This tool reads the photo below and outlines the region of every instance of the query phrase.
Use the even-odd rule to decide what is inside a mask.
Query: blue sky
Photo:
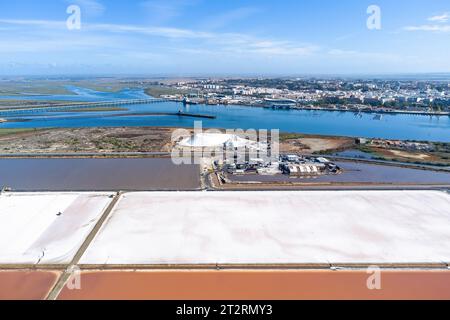
[[[450,2],[446,0],[276,0],[127,0],[17,0],[0,2],[0,75],[25,74],[103,74],[192,75],[291,75],[314,74],[360,74],[450,72]],[[81,30],[67,30],[67,7],[74,4],[81,8]],[[367,9],[370,4],[381,7],[381,30],[368,30],[366,23],[368,18]]]

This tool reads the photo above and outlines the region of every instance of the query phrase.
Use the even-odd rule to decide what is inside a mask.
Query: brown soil
[[[0,137],[0,153],[66,153],[89,152],[95,153],[124,152],[167,152],[171,150],[171,136],[173,129],[167,128],[125,128],[94,128],[72,129],[52,129],[19,133]]]
[[[437,158],[432,156],[431,154],[425,153],[412,152],[399,150],[389,149],[377,148],[373,148],[373,149],[376,153],[380,154],[385,157],[389,158],[400,159],[398,160],[404,159],[408,160],[429,161],[433,161],[438,160]]]
[[[58,129],[31,130],[0,136],[0,153],[38,153],[42,154],[51,153],[92,153],[131,152],[171,152],[173,145],[171,139],[174,128],[134,127],[121,127],[117,128],[92,128]],[[350,138],[295,135],[288,135],[289,139],[282,135],[280,147],[281,152],[305,153],[324,152],[345,149],[353,146],[354,140]]]
[[[367,151],[372,153],[376,156],[382,158],[386,160],[414,163],[432,164],[450,166],[450,153],[446,150],[435,152],[415,151],[403,150],[369,146],[362,151]]]
[[[282,135],[282,142],[280,146],[280,152],[307,153],[313,153],[328,152],[336,150],[341,150],[351,148],[354,144],[354,139],[350,138],[340,137],[331,137],[309,136],[295,137],[288,139],[283,139]]]
[[[59,298],[71,300],[82,299],[105,299],[109,300],[120,299],[161,300],[167,299],[190,300],[283,300],[318,299],[433,299],[450,299],[450,271],[384,271],[381,275],[381,290],[368,290],[367,281],[370,275],[363,271],[278,271],[152,271],[135,272],[103,271],[83,272],[82,277],[82,290],[70,290],[64,288]]]

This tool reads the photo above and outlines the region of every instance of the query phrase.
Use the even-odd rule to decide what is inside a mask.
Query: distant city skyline
[[[262,75],[344,75],[446,73],[450,72],[450,3],[444,0],[389,1],[385,0],[349,0],[345,1],[323,0],[307,1],[289,0],[273,1],[267,0],[217,1],[195,0],[144,0],[126,1],[100,0],[19,0],[0,3],[0,75],[86,75],[107,74],[192,76],[199,75]],[[374,13],[366,11],[371,5],[381,9],[380,19],[381,29],[369,29],[366,22]],[[81,28],[71,30],[66,23],[77,11],[67,11],[69,6],[81,9]]]

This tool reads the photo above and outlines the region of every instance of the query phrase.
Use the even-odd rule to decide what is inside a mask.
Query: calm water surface
[[[181,110],[187,112],[204,114],[216,116],[216,119],[201,119],[204,128],[278,129],[284,132],[361,137],[434,141],[450,142],[450,116],[435,117],[416,115],[384,115],[381,120],[375,120],[373,114],[363,114],[357,115],[351,112],[308,111],[304,110],[291,110],[287,111],[248,107],[244,106],[218,106],[196,105],[185,108],[180,103],[172,102],[163,102],[154,104],[125,106],[130,110],[117,112],[81,113],[65,113],[43,112],[37,115],[16,115],[7,119],[22,118],[29,120],[25,122],[13,122],[0,124],[0,128],[85,127],[114,126],[147,126],[192,127],[198,119],[174,116],[139,116],[133,115],[121,117],[106,117],[113,114],[127,114],[145,112],[177,112]],[[130,89],[124,90],[117,93],[102,93],[91,90],[75,87],[68,87],[79,95],[63,96],[68,101],[96,101],[148,97],[142,90]],[[32,100],[36,98],[51,100],[62,96],[26,97]]]
[[[193,190],[199,188],[200,184],[199,177],[199,167],[195,165],[187,165],[179,166],[173,165],[170,159],[147,158],[145,159],[0,159],[0,187],[7,186],[17,191],[81,191],[138,190]]]

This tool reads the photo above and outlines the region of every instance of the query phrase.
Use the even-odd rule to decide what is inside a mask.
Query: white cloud
[[[209,38],[213,36],[209,33],[192,31],[187,29],[172,28],[166,27],[143,27],[131,25],[109,24],[102,24],[84,23],[81,29],[88,31],[100,31],[116,33],[135,33],[158,36],[170,38]],[[31,26],[44,28],[65,29],[66,27],[66,22],[62,21],[48,20],[30,20],[8,19],[0,19],[0,24],[16,25],[21,26]]]
[[[96,16],[102,15],[106,9],[106,8],[102,3],[97,0],[66,0],[67,3],[79,5],[83,11],[83,13],[86,13],[87,15]]]
[[[67,31],[65,22],[58,21],[36,20],[16,20],[0,19],[0,24],[5,24],[26,27],[34,27],[26,32],[36,33],[40,27],[46,31],[42,33],[42,37],[47,37],[51,39],[55,39],[55,34],[50,33],[49,29],[53,30],[53,33],[59,32],[58,36],[62,37],[85,36],[107,37],[112,34],[130,37],[137,36],[136,40],[146,41],[146,36],[155,37],[166,38],[170,40],[190,40],[189,45],[213,50],[237,53],[250,53],[266,55],[284,55],[301,56],[313,54],[319,50],[319,46],[288,41],[284,41],[258,38],[244,34],[234,33],[216,33],[177,28],[163,27],[147,27],[131,25],[109,24],[99,24],[87,23],[83,24],[81,30],[65,34],[60,34]],[[36,48],[43,48],[37,44]],[[31,46],[25,46],[30,50]]]
[[[415,26],[407,26],[403,28],[404,31],[408,31],[412,32],[417,31],[428,32],[445,33],[450,32],[450,25],[446,24],[442,24],[450,20],[450,13],[446,12],[441,15],[432,16],[427,19],[429,21],[434,23],[432,24],[426,24]]]
[[[233,22],[247,18],[259,12],[260,9],[248,7],[242,7],[217,15],[205,20],[203,24],[204,27],[210,29],[218,29],[225,26],[229,25]]]
[[[178,17],[182,15],[186,8],[186,7],[193,6],[198,3],[198,0],[170,0],[172,1],[164,0],[149,0],[141,2],[141,6],[145,9],[153,24],[164,23]]]
[[[409,26],[402,28],[406,31],[416,31],[435,32],[444,32],[442,33],[450,32],[450,25],[423,25],[419,26]]]
[[[445,13],[441,15],[431,16],[433,17],[428,18],[428,21],[434,22],[443,23],[447,22],[450,18],[450,13],[448,12]]]
[[[210,38],[214,36],[209,33],[196,31],[185,29],[165,27],[143,27],[131,25],[107,24],[85,24],[85,28],[89,30],[102,31],[106,32],[121,33],[132,33],[170,38],[198,39]]]
[[[61,28],[66,26],[66,23],[62,21],[42,20],[30,20],[10,19],[0,19],[0,24],[14,25],[21,26],[33,26],[45,28]]]

